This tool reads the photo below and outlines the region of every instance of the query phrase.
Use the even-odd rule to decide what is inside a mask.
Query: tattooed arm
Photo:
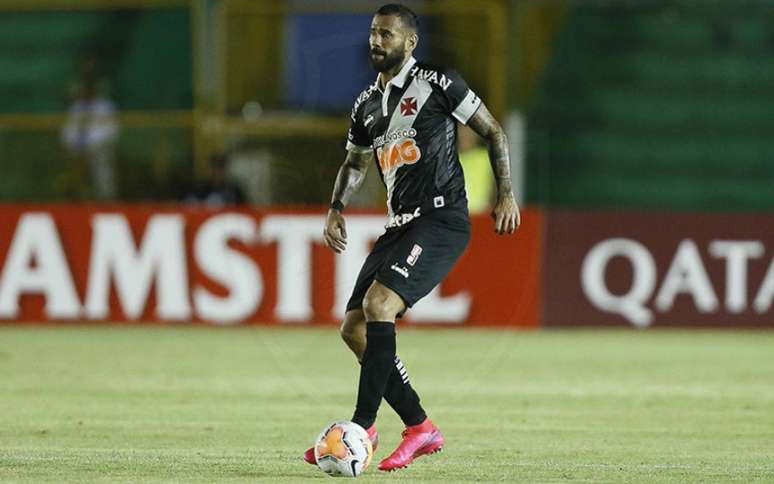
[[[362,185],[365,179],[368,168],[373,162],[373,151],[366,152],[348,151],[344,162],[338,172],[333,191],[331,204],[340,206],[337,208],[332,207],[328,211],[324,233],[324,239],[327,246],[337,253],[345,250],[347,238],[345,221],[341,211],[349,202],[352,196]]]
[[[467,123],[476,133],[487,141],[490,162],[495,176],[497,191],[497,200],[492,215],[495,220],[495,230],[498,234],[513,233],[520,224],[520,217],[519,208],[513,196],[510,174],[510,163],[507,138],[502,128],[488,110],[483,102],[476,112]]]

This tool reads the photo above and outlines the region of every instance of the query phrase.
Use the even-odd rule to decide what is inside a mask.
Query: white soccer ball
[[[335,477],[345,476],[350,477],[357,477],[367,468],[371,461],[373,454],[373,447],[366,430],[351,421],[336,421],[325,427],[320,433],[315,443],[314,450],[317,463],[320,468],[329,475]]]

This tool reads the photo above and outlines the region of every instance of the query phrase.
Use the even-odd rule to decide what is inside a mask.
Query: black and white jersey
[[[480,100],[456,71],[416,61],[412,56],[400,71],[382,90],[378,79],[357,98],[351,114],[352,122],[348,135],[347,150],[361,152],[374,151],[382,180],[387,190],[388,215],[392,217],[441,196],[466,204],[463,173],[458,154],[456,121],[466,124],[481,104]]]

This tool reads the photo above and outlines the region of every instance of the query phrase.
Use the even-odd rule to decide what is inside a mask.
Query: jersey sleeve
[[[372,141],[364,124],[361,106],[361,102],[356,102],[351,113],[351,124],[348,132],[347,139],[346,150],[359,153],[364,153],[372,151]]]
[[[448,82],[441,86],[449,113],[462,124],[466,124],[475,113],[481,104],[481,100],[467,84],[465,80],[454,70],[448,69],[443,72]]]

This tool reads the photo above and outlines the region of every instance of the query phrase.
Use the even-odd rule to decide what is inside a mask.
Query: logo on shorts
[[[422,252],[422,247],[417,244],[415,244],[412,249],[410,254],[407,258],[406,261],[409,265],[413,267],[416,263],[419,257]]]
[[[408,278],[409,277],[409,273],[407,268],[398,266],[397,263],[396,263],[391,266],[391,269],[397,272],[403,276],[404,278]]]
[[[421,217],[421,207],[417,207],[413,212],[397,214],[389,218],[385,228],[399,227],[408,223],[417,218]]]

